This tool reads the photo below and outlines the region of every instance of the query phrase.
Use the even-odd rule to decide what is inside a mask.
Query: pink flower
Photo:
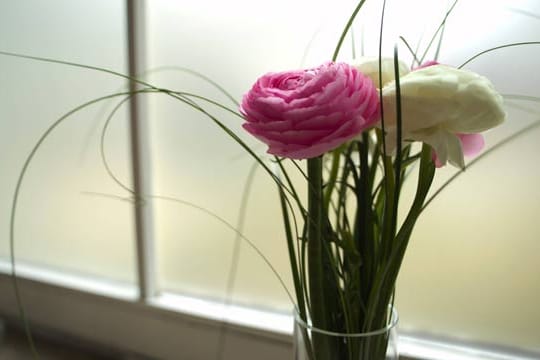
[[[243,98],[240,110],[246,121],[242,126],[251,134],[269,146],[268,153],[279,156],[295,159],[313,158],[333,149],[353,138],[378,120],[379,100],[378,93],[371,80],[350,65],[330,62],[313,69],[266,74],[258,79],[251,89]]]
[[[429,67],[430,66],[439,65],[440,63],[434,60],[428,60],[412,70],[419,70],[423,68]]]

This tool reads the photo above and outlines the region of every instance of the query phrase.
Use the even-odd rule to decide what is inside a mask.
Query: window
[[[290,303],[273,274],[247,243],[241,243],[235,283],[228,283],[236,235],[219,220],[194,207],[170,199],[175,198],[206,208],[236,227],[243,189],[254,162],[217,127],[182,104],[162,95],[152,94],[139,98],[145,139],[147,189],[157,197],[145,199],[145,220],[151,231],[148,252],[138,253],[136,224],[131,197],[108,176],[99,158],[100,129],[117,100],[88,107],[67,120],[48,138],[32,164],[23,185],[17,223],[17,256],[23,281],[23,299],[35,326],[69,333],[111,347],[159,358],[175,358],[179,350],[188,359],[213,359],[221,348],[222,330],[227,332],[223,358],[234,359],[262,353],[270,359],[290,357],[289,316]],[[452,185],[427,209],[414,234],[399,281],[398,305],[403,342],[402,351],[417,358],[445,359],[450,348],[454,358],[535,358],[540,347],[535,328],[540,316],[536,305],[540,299],[539,274],[535,260],[540,232],[535,216],[540,209],[539,170],[534,164],[540,134],[538,128],[477,164]],[[348,1],[329,9],[326,1],[276,1],[268,3],[235,1],[131,1],[143,13],[145,39],[136,38],[144,54],[128,58],[125,1],[48,1],[22,0],[5,5],[0,15],[0,49],[103,67],[128,74],[128,61],[137,60],[151,71],[145,74],[149,82],[170,89],[196,92],[234,105],[213,86],[178,68],[189,68],[214,79],[239,99],[257,76],[268,71],[314,65],[329,57],[354,1]],[[0,56],[0,162],[5,170],[0,178],[0,224],[6,240],[0,243],[1,269],[8,274],[8,222],[13,188],[25,156],[47,126],[80,103],[126,88],[126,80],[91,70]],[[479,0],[459,3],[445,29],[440,61],[457,66],[478,51],[505,43],[535,39],[539,26],[534,17],[540,9],[533,1],[492,1],[481,26],[477,17],[489,6]],[[276,194],[262,172],[255,171],[244,231],[289,284],[287,259]],[[503,94],[533,94],[540,79],[531,60],[540,57],[540,46],[504,49],[476,59],[467,67],[489,77]],[[394,35],[403,34],[412,42],[425,29],[425,40],[441,20],[448,1],[389,2],[386,21],[386,54],[392,53]],[[123,106],[113,119],[105,140],[107,159],[116,176],[129,187],[133,186],[128,105]],[[537,120],[538,104],[508,97],[509,122],[487,136],[489,145]],[[354,30],[357,45],[362,38],[366,46],[356,48],[356,54],[376,55],[377,25],[380,5],[369,1]],[[262,154],[265,149],[242,132],[238,119],[212,108],[224,122]],[[148,295],[140,300],[138,269],[143,259],[149,276]],[[0,314],[16,317],[12,297],[0,296]],[[11,294],[9,277],[1,275],[2,294]],[[454,172],[446,168],[437,176],[440,184]],[[353,56],[349,42],[343,49],[344,60]],[[403,47],[399,49],[403,59],[411,58]],[[417,14],[421,7],[421,21],[409,21]]]
[[[55,130],[39,152],[31,165],[23,186],[16,229],[19,260],[76,273],[82,273],[134,283],[135,277],[132,206],[124,201],[117,201],[91,193],[115,194],[116,189],[101,165],[98,148],[100,130],[107,107],[97,105],[78,112]],[[3,172],[0,187],[2,202],[1,219],[3,238],[7,240],[11,198],[18,174],[32,147],[49,125],[68,111],[85,102],[108,93],[115,92],[126,84],[122,80],[104,74],[58,64],[50,64],[2,56],[2,110],[1,131]],[[124,1],[77,2],[56,0],[51,2],[21,1],[3,5],[1,26],[3,50],[61,59],[111,68],[123,73],[127,72]],[[113,125],[107,143],[111,164],[125,181],[131,182],[128,151],[127,112],[122,111]],[[8,241],[1,241],[0,252],[5,257],[8,253]]]

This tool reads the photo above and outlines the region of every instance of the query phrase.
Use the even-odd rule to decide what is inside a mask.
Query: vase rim
[[[397,325],[399,318],[398,313],[395,307],[389,304],[389,308],[391,311],[391,317],[388,325],[382,328],[375,330],[367,332],[357,333],[343,333],[331,331],[326,330],[318,328],[300,318],[297,310],[294,311],[294,316],[295,322],[299,324],[303,327],[313,332],[331,336],[348,337],[366,337],[380,335],[387,333]]]

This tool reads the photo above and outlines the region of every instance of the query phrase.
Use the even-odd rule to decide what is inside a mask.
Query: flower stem
[[[313,326],[322,329],[329,330],[329,322],[328,313],[331,309],[326,308],[325,293],[324,263],[323,258],[324,254],[323,221],[323,210],[322,165],[322,156],[307,160],[308,176],[309,181],[308,188],[308,242],[308,261],[309,283],[309,293],[311,309],[311,317]],[[318,359],[324,360],[331,359],[331,350],[327,338],[318,334],[314,334],[312,339],[314,351]]]

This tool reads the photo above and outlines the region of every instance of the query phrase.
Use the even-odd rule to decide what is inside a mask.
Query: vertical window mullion
[[[144,302],[153,296],[156,292],[155,259],[153,236],[153,219],[151,202],[144,196],[151,193],[151,180],[148,127],[145,120],[147,113],[143,95],[139,96],[133,96],[130,100],[129,113],[133,186],[135,193],[135,226],[137,266],[137,274],[139,289],[139,299]],[[126,0],[127,21],[128,59],[129,76],[138,77],[146,69],[146,49],[145,0]],[[130,85],[130,91],[140,90],[142,86],[132,81]]]

